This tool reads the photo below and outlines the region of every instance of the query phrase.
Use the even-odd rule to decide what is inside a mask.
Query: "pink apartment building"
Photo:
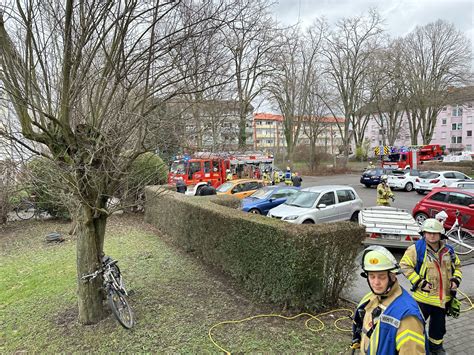
[[[451,93],[451,104],[446,105],[439,114],[432,139],[430,143],[444,146],[450,151],[473,151],[474,141],[473,135],[474,127],[474,86],[457,89]],[[383,144],[383,133],[381,128],[377,121],[371,118],[366,129],[366,137],[371,142],[371,148]],[[410,133],[407,118],[403,118],[402,126],[397,139],[394,146],[406,146],[411,145]],[[423,144],[420,136],[418,139],[419,145]]]

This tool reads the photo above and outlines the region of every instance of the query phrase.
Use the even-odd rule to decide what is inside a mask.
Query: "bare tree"
[[[367,77],[372,61],[373,53],[379,48],[382,31],[382,20],[377,12],[371,11],[366,17],[362,16],[341,19],[337,24],[335,30],[328,31],[325,39],[326,47],[322,53],[327,61],[327,74],[334,89],[338,94],[338,107],[330,106],[334,116],[339,112],[343,114],[345,119],[344,123],[338,124],[344,149],[344,155],[348,158],[352,137],[357,147],[362,145],[364,136],[364,126],[360,121],[361,117],[360,110],[367,103],[366,94]]]
[[[405,94],[403,83],[402,74],[401,60],[403,53],[397,42],[392,42],[387,48],[378,52],[374,57],[373,64],[369,76],[370,89],[372,98],[365,110],[368,116],[375,120],[381,131],[382,137],[382,144],[393,146],[399,135],[402,125],[403,111],[403,106],[401,102]]]
[[[428,144],[431,140],[436,123],[436,119],[441,109],[447,102],[448,88],[467,82],[471,54],[469,50],[471,47],[469,41],[453,24],[439,20],[425,26],[417,28],[402,40],[404,77],[406,89],[405,106],[410,128],[411,142],[415,146],[418,142],[418,135],[421,134],[423,144]]]
[[[187,91],[177,66],[179,52],[172,49],[182,46],[191,38],[199,37],[203,31],[217,30],[227,22],[228,8],[222,3],[209,0],[200,1],[198,6],[192,6],[192,17],[182,15],[189,12],[193,1],[166,1],[155,4],[132,0],[116,2],[67,0],[63,3],[55,2],[16,1],[6,6],[0,19],[0,78],[13,104],[25,138],[42,144],[46,149],[35,152],[53,160],[62,168],[68,189],[78,200],[80,208],[77,214],[77,268],[79,321],[84,324],[96,323],[103,315],[101,280],[85,283],[80,281],[82,275],[91,273],[99,267],[104,247],[105,228],[109,212],[107,202],[122,185],[129,167],[143,153],[153,148],[147,145],[148,118],[170,98]],[[209,28],[202,29],[201,23],[209,23]]]
[[[280,36],[280,55],[274,58],[273,65],[274,70],[269,79],[268,88],[272,98],[277,104],[283,117],[283,132],[285,136],[287,147],[287,160],[292,161],[293,153],[298,141],[304,122],[311,122],[310,116],[319,114],[315,110],[321,109],[315,91],[318,85],[319,53],[321,49],[322,34],[317,27],[310,27],[303,35],[297,27]],[[318,130],[315,124],[320,121],[316,118],[308,127]],[[313,135],[317,132],[313,132],[312,138],[317,138]]]
[[[276,26],[268,11],[268,1],[262,0],[238,0],[239,7],[235,9],[238,10],[237,21],[231,22],[225,30],[224,34],[226,38],[225,43],[231,54],[232,60],[232,69],[236,95],[236,99],[239,103],[239,148],[244,149],[246,148],[247,135],[246,130],[247,120],[253,100],[263,91],[262,78],[270,72],[271,68],[269,64],[272,58],[276,53],[277,48],[274,41],[275,36]]]

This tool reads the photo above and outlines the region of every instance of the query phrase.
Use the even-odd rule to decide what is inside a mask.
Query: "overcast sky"
[[[325,16],[331,23],[342,17],[349,17],[366,13],[371,8],[376,8],[385,20],[387,31],[394,36],[403,36],[412,30],[418,25],[423,25],[441,18],[454,24],[474,43],[474,1],[470,0],[276,0],[275,15],[280,21],[286,24],[293,24],[299,20],[305,25],[311,24],[315,18]]]

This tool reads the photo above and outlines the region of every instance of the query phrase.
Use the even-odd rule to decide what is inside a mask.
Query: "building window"
[[[446,125],[447,121],[444,117],[442,120],[442,125]]]
[[[447,107],[445,105],[442,110],[445,111],[447,110]]]
[[[462,116],[463,112],[463,110],[462,106],[456,105],[458,106],[453,107],[452,114],[452,116],[457,117],[458,117]]]
[[[260,140],[257,140],[255,141],[257,145],[258,144],[260,143]]]
[[[271,121],[267,121],[266,124],[269,125],[273,125],[273,122]]]
[[[457,130],[462,130],[462,123],[458,123],[457,126]]]
[[[462,136],[458,136],[460,137],[457,137],[457,143],[462,143]]]
[[[458,124],[454,123],[452,125],[452,130],[456,130],[457,125]]]
[[[441,134],[441,138],[444,139],[446,139],[446,132],[442,132]]]
[[[267,140],[267,142],[266,140],[267,144],[273,144],[273,140]]]
[[[462,123],[452,123],[452,130],[462,130]]]
[[[473,119],[472,121],[472,116],[467,116],[467,124],[472,124],[472,123]]]
[[[472,137],[472,130],[468,130],[467,133],[467,137]]]
[[[466,146],[466,150],[468,151],[472,151],[472,145],[471,144],[467,144]]]
[[[456,137],[452,136],[454,137],[451,137],[451,143],[456,143]]]

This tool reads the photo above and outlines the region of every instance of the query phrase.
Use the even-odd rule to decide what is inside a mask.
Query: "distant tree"
[[[471,43],[454,25],[443,20],[439,20],[424,26],[419,26],[401,40],[403,77],[405,89],[404,105],[409,124],[411,136],[411,144],[418,145],[418,135],[421,134],[423,144],[429,144],[432,138],[438,114],[447,103],[448,91],[449,87],[459,85],[467,82],[469,75],[471,52]]]
[[[367,104],[367,77],[371,69],[373,54],[379,49],[383,31],[382,26],[382,20],[378,13],[371,10],[367,16],[359,16],[338,20],[334,30],[325,29],[325,47],[322,53],[327,63],[326,73],[329,77],[329,81],[337,95],[337,106],[329,105],[335,118],[340,111],[345,119],[343,123],[338,124],[346,158],[349,156],[352,138],[358,148],[364,142],[364,126],[360,121],[362,116],[360,109]],[[326,26],[322,22],[321,27]]]

